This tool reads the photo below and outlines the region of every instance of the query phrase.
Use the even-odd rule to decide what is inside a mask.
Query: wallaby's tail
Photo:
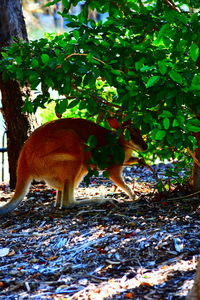
[[[0,215],[8,214],[9,213],[15,209],[23,199],[25,196],[27,192],[28,188],[30,185],[30,183],[28,183],[23,189],[22,191],[21,189],[21,193],[16,195],[16,192],[10,201],[1,207],[0,208]]]
[[[8,214],[9,213],[15,209],[23,199],[26,194],[31,183],[32,178],[31,178],[26,162],[24,151],[22,150],[18,161],[17,174],[17,182],[15,192],[11,200],[0,208],[0,215]]]

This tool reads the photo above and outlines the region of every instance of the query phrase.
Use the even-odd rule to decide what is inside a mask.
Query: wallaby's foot
[[[135,194],[133,194],[131,198],[133,201],[138,201],[139,198],[140,197]]]
[[[84,198],[82,199],[76,199],[75,201],[71,202],[70,202],[66,205],[67,204],[60,206],[62,205],[56,206],[61,210],[67,209],[76,208],[79,206],[90,205],[90,204],[95,205],[93,204],[98,205],[99,205],[106,202],[107,201],[109,200],[107,199],[98,198],[94,198],[88,199]]]
[[[65,204],[61,205],[61,204],[56,202],[54,206],[55,207],[61,210],[70,209],[83,205],[91,204],[96,203],[91,199],[78,199],[72,202],[70,202],[66,205],[67,204],[63,205]]]
[[[106,203],[109,203],[115,205],[118,203],[117,199],[113,198],[100,198],[100,201],[98,201],[98,198],[93,198],[94,200],[93,201],[96,199],[97,199],[97,200],[96,204],[99,205]]]
[[[134,193],[134,194],[131,195],[130,199],[134,202],[138,202],[140,200],[141,196],[139,196]]]
[[[108,202],[114,204],[115,201],[116,203],[116,200],[112,198],[104,198],[98,197],[94,197],[90,199],[77,199],[76,203],[78,204],[76,205],[85,205],[89,204],[90,206],[90,204],[95,205],[100,205]]]
[[[67,204],[60,205],[59,208],[61,210],[69,209],[73,208],[77,206],[77,201],[72,201],[74,202],[70,202]]]
[[[56,200],[53,205],[54,208],[60,208],[60,202],[59,204]]]
[[[100,205],[106,203],[110,203],[114,205],[116,205],[118,202],[118,200],[114,198],[106,198],[98,197],[94,197],[89,199],[87,198],[82,198],[84,199],[79,198],[74,201],[70,202],[66,205],[63,204],[61,207],[60,203],[55,202],[55,207],[59,207],[61,210],[74,208],[79,206],[90,205]],[[131,196],[131,200],[135,202],[139,200],[140,200],[140,196],[139,198],[136,194],[132,194]]]

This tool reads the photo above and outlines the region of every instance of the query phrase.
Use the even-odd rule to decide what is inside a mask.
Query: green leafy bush
[[[86,1],[81,14],[77,16],[70,16],[68,12],[71,4],[75,5],[79,2],[75,0],[63,1],[64,9],[63,16],[68,19],[70,31],[58,36],[49,35],[45,38],[27,43],[16,43],[3,51],[0,68],[5,80],[9,77],[18,80],[22,86],[29,82],[32,89],[39,92],[33,101],[26,96],[24,110],[35,113],[38,108],[45,108],[48,104],[53,102],[57,116],[70,116],[75,115],[96,120],[104,125],[108,116],[115,115],[119,120],[131,118],[135,126],[141,128],[143,134],[147,135],[149,143],[149,152],[145,156],[150,160],[154,160],[154,158],[180,160],[180,156],[185,158],[186,163],[191,160],[185,153],[186,148],[194,149],[196,145],[196,139],[192,133],[200,132],[200,107],[199,102],[200,90],[199,57],[200,35],[200,19],[195,1],[189,1],[193,8],[188,8],[188,1],[176,1],[176,6],[172,1],[138,1],[134,0],[106,1]],[[95,9],[102,13],[108,12],[108,17],[105,22],[88,20],[88,7]],[[58,94],[58,99],[53,99],[49,90],[55,90]],[[53,0],[48,5],[58,2]]]

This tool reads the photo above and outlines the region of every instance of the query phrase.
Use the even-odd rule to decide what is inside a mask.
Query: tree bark
[[[188,295],[187,294],[186,300],[200,300],[200,260],[197,267],[197,269],[195,277],[193,286],[191,290]]]
[[[194,161],[193,165],[192,174],[192,183],[193,191],[195,192],[200,191],[200,168],[198,164]],[[198,160],[196,161],[200,162],[200,133],[193,133],[197,141],[197,147],[194,152],[194,157]]]
[[[2,75],[0,72],[0,88],[2,96],[2,113],[5,121],[7,132],[7,143],[8,155],[10,178],[10,187],[13,188],[15,187],[16,179],[16,169],[18,157],[22,146],[24,142],[27,138],[28,134],[31,130],[31,119],[33,118],[22,113],[21,109],[23,105],[22,92],[21,88],[18,82],[13,80],[3,81]],[[22,11],[22,6],[20,0],[0,0],[0,39],[1,43],[0,47],[8,46],[12,43],[17,41],[22,40],[26,42],[28,41],[26,28]],[[29,87],[27,87],[27,91],[24,92],[29,94]]]
[[[5,46],[11,44],[13,41],[13,39],[22,40],[27,42],[28,40],[26,28],[22,10],[21,0],[1,0],[0,3],[0,35],[1,45]]]

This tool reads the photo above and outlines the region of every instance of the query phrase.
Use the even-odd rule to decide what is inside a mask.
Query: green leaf
[[[194,119],[189,120],[190,123],[197,126],[200,126],[200,120],[196,118],[192,118]]]
[[[161,140],[165,137],[166,133],[166,131],[162,130],[157,130],[157,131],[154,137],[156,141],[157,140]]]
[[[116,164],[122,164],[125,158],[125,153],[123,148],[119,145],[115,145],[114,149],[113,147],[109,150],[113,150],[113,162]]]
[[[63,88],[64,93],[67,94],[70,92],[71,88],[71,77],[69,76],[68,75],[65,79],[64,85]]]
[[[168,36],[168,34],[170,31],[170,25],[168,24],[164,24],[161,28],[158,35],[159,39],[161,39],[163,37]]]
[[[159,70],[162,75],[165,75],[167,71],[167,67],[165,62],[163,61],[159,61],[158,64]]]
[[[115,75],[116,75],[120,76],[122,73],[120,70],[111,69],[111,72]]]
[[[46,76],[44,80],[45,85],[49,87],[54,87],[54,82],[51,78]]]
[[[163,111],[159,116],[165,118],[173,117],[173,115],[170,111],[164,110]]]
[[[65,9],[67,9],[67,12],[69,10],[71,5],[71,1],[67,0],[62,0],[62,3]]]
[[[87,73],[84,78],[83,83],[84,86],[88,85],[89,81],[92,76],[92,74],[91,73]]]
[[[168,118],[164,118],[163,121],[163,125],[165,130],[169,129],[170,125],[170,120]]]
[[[186,126],[189,131],[194,132],[200,132],[200,127],[198,127],[189,123],[186,125]]]
[[[112,77],[109,71],[105,70],[104,69],[104,74],[105,78],[109,85],[112,85],[113,81],[112,82]]]
[[[191,86],[191,90],[200,90],[200,75],[194,75]]]
[[[68,102],[66,98],[65,100],[60,101],[56,103],[55,109],[56,113],[60,114],[62,115],[66,110],[68,106]]]
[[[80,34],[78,30],[74,30],[73,33],[74,38],[77,40],[79,39],[80,35]]]
[[[22,62],[22,58],[20,57],[15,57],[15,62],[16,60],[17,64],[21,64]]]
[[[42,54],[41,57],[43,63],[46,64],[49,62],[49,58],[50,59],[48,54]]]
[[[198,118],[192,118],[194,119],[190,119],[187,123],[186,125],[187,129],[193,132],[200,132],[200,120],[196,119]]]
[[[175,70],[171,70],[169,73],[169,75],[173,81],[177,82],[177,83],[181,84],[183,80],[182,76],[176,71]]]
[[[172,123],[172,127],[175,127],[179,126],[179,121],[178,123],[177,119],[174,119]]]
[[[87,143],[86,141],[86,145],[90,147],[91,148],[95,148],[97,144],[97,139],[95,135],[90,135],[88,138]]]
[[[70,109],[74,107],[79,104],[79,100],[76,99],[76,100],[71,101],[68,106],[67,109]]]
[[[82,110],[83,110],[87,109],[87,102],[85,101],[81,101],[79,107],[80,112]]]
[[[193,43],[190,48],[190,56],[194,62],[196,62],[199,56],[199,48],[197,44]]]
[[[59,40],[58,43],[59,46],[65,48],[67,46],[67,42],[63,40]],[[59,56],[59,52],[58,52],[55,54]],[[58,50],[57,49],[57,51],[58,51]]]
[[[34,71],[30,70],[32,71],[30,71],[27,73],[28,77],[28,81],[32,82],[31,83],[38,79],[40,77],[38,73]]]
[[[93,76],[89,79],[88,83],[91,89],[95,89],[96,87],[96,80],[95,76]]]
[[[94,58],[93,54],[91,53],[90,52],[87,56],[87,60],[91,63],[96,64],[100,64],[100,62]]]
[[[181,125],[185,124],[185,119],[183,115],[179,115],[176,117],[180,125],[181,123]]]
[[[130,141],[131,139],[131,134],[129,129],[125,129],[124,133],[124,137],[126,141]]]
[[[53,0],[55,1],[51,1],[44,5],[46,7],[48,7],[55,4],[59,2],[61,0]]]
[[[2,52],[0,53],[4,59],[7,59],[8,58],[8,54],[6,52]]]
[[[16,74],[17,78],[20,82],[21,79],[22,81],[24,77],[24,74],[21,68],[18,68],[18,70],[16,70]]]
[[[35,58],[34,58],[31,63],[31,65],[33,68],[37,68],[39,65],[39,63],[37,59]]]
[[[143,67],[144,63],[144,58],[142,58],[142,59],[136,62],[135,63],[135,67],[137,71],[141,69]]]
[[[27,99],[26,98],[22,111],[23,109],[23,112],[33,113],[34,111],[34,110],[32,102]]]
[[[147,89],[148,88],[153,86],[159,81],[160,77],[161,76],[152,76],[148,81],[146,84]]]
[[[142,72],[152,71],[156,69],[157,68],[153,65],[148,66],[150,65],[148,65],[146,65],[141,68],[140,69],[141,73]]]
[[[109,175],[109,171],[104,171],[102,174],[104,178],[109,178],[110,174]]]

